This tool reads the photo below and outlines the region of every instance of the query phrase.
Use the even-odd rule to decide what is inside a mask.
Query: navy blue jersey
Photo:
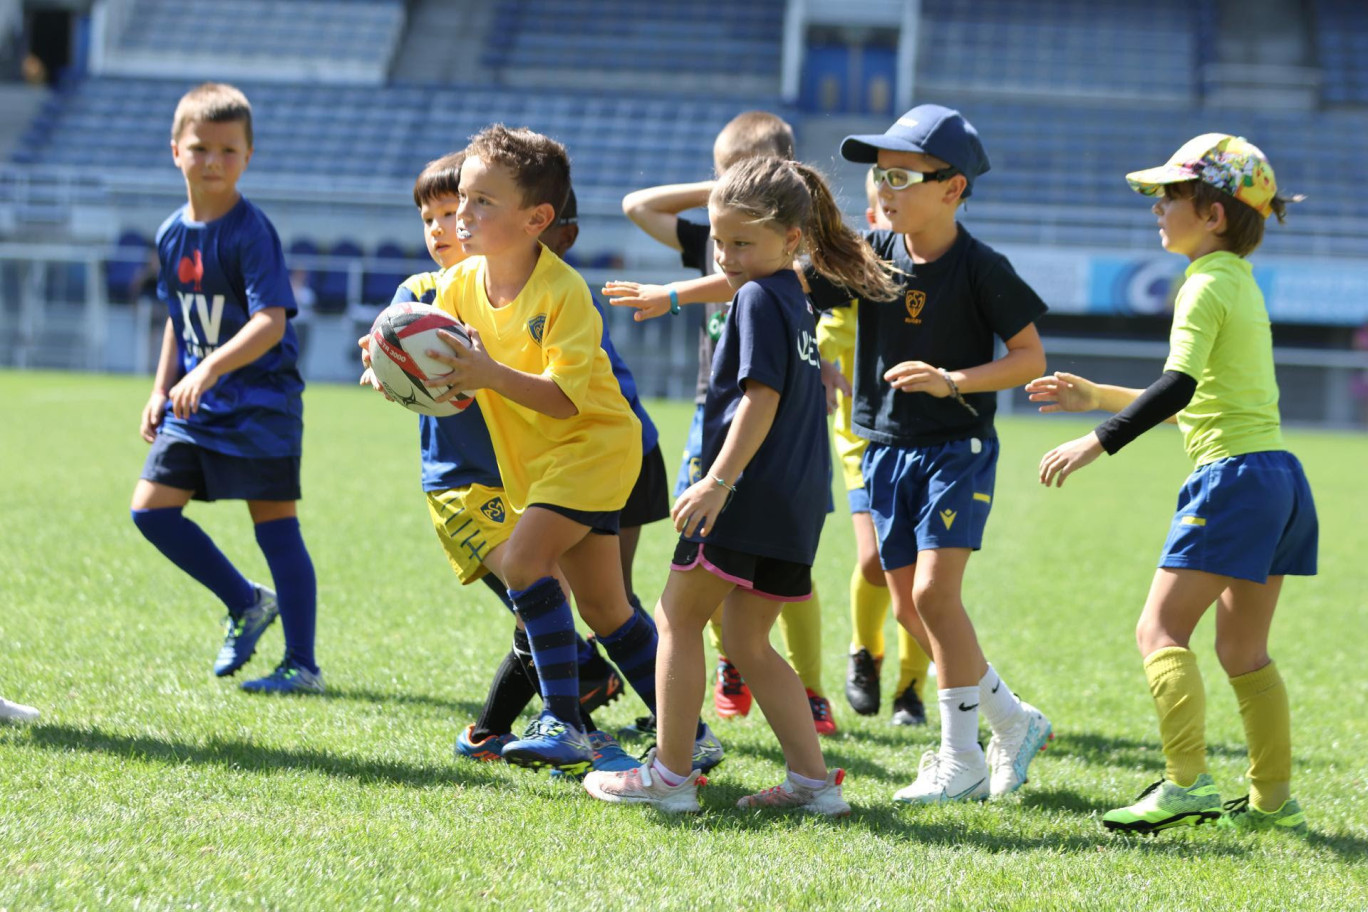
[[[995,338],[1010,339],[1038,319],[1048,308],[1033,289],[1015,273],[1006,257],[976,239],[962,225],[949,251],[933,262],[914,264],[906,249],[902,235],[884,229],[863,234],[880,258],[891,261],[900,272],[901,294],[891,302],[860,301],[858,310],[853,388],[852,429],[860,436],[882,444],[905,447],[925,446],[973,437],[992,438],[996,392],[968,393],[963,397],[979,412],[977,418],[952,398],[937,398],[927,394],[896,392],[883,377],[886,371],[902,361],[920,361],[948,370],[970,368],[994,361]],[[808,272],[814,300],[822,310],[849,300],[849,293]]]
[[[736,483],[737,491],[706,537],[693,538],[754,555],[812,565],[830,497],[830,455],[827,437],[826,404],[816,337],[816,318],[796,274],[788,269],[744,285],[736,293],[719,340],[704,408],[703,465],[708,468],[718,457],[748,381],[760,383],[780,392],[778,409],[768,435]]]
[[[439,491],[476,484],[500,488],[502,484],[489,433],[477,402],[472,402],[465,410],[454,415],[438,418],[419,415],[420,444],[422,457],[422,483],[424,491]],[[603,305],[595,300],[604,324],[602,344],[624,395],[642,424],[643,452],[650,452],[658,443],[658,432],[639,400],[633,375],[611,344]],[[437,272],[414,275],[398,287],[391,303],[410,302],[435,303]]]
[[[156,240],[160,264],[158,295],[168,305],[175,332],[182,375],[194,369],[201,361],[241,330],[255,312],[279,306],[292,318],[297,310],[279,238],[268,217],[243,197],[227,214],[207,224],[188,220],[184,206],[171,215],[158,230]],[[160,431],[212,451],[246,458],[281,458],[301,455],[303,382],[296,365],[298,346],[294,328],[288,320],[282,340],[256,360],[222,376],[202,397],[198,411],[183,419],[175,418],[169,401]]]

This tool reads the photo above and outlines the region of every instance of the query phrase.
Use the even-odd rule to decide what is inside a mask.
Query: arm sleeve
[[[574,283],[567,282],[558,289],[564,296],[548,314],[542,332],[541,344],[544,362],[543,376],[550,377],[578,409],[584,409],[589,394],[596,356],[601,350],[603,325],[588,288],[576,274]]]
[[[283,307],[288,316],[294,316],[297,311],[293,290],[289,280],[289,272],[285,265],[283,250],[277,235],[269,222],[262,221],[250,229],[242,246],[240,260],[245,299],[249,315],[271,307]]]
[[[710,272],[712,264],[707,261],[707,243],[710,236],[710,226],[679,217],[676,221],[676,235],[681,247],[681,262],[684,267],[698,269],[706,275]]]
[[[1161,377],[1125,408],[1097,426],[1094,431],[1107,454],[1114,454],[1131,441],[1175,414],[1190,403],[1198,382],[1192,377],[1176,370],[1166,370]]]
[[[786,381],[791,333],[785,325],[780,309],[764,290],[749,283],[738,291],[733,307],[733,311],[739,344],[738,383],[744,387],[746,380],[753,380],[782,393]]]
[[[978,276],[975,286],[976,293],[987,319],[995,334],[1005,341],[1015,336],[1034,322],[1048,310],[1047,306],[1031,286],[1019,276],[1005,257],[998,256]]]
[[[1225,308],[1220,296],[1205,277],[1193,277],[1184,283],[1175,299],[1173,320],[1170,333],[1170,352],[1164,367],[1165,371],[1180,371],[1193,377],[1202,376],[1224,317]]]
[[[411,276],[398,286],[391,300],[390,304],[407,303],[421,303],[434,304],[436,296],[436,273],[423,273]]]

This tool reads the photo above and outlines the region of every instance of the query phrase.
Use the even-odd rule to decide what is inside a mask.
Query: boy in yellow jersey
[[[1246,256],[1260,244],[1268,215],[1284,218],[1287,200],[1279,196],[1273,171],[1262,151],[1241,137],[1206,133],[1184,144],[1165,165],[1126,175],[1133,190],[1153,198],[1163,248],[1191,260],[1175,302],[1169,354],[1162,377],[1145,390],[1103,386],[1063,372],[1032,381],[1026,388],[1044,412],[1102,409],[1116,414],[1087,435],[1054,448],[1040,462],[1040,482],[1058,484],[1105,452],[1111,454],[1148,429],[1174,416],[1195,469],[1185,483],[1136,633],[1156,711],[1166,766],[1163,778],[1145,790],[1135,804],[1103,814],[1107,829],[1145,833],[1217,819],[1219,825],[1245,832],[1265,830],[1305,831],[1305,816],[1291,794],[1290,714],[1284,682],[1268,653],[1268,635],[1285,574],[1316,574],[1318,527],[1313,497],[1299,461],[1282,444],[1269,316]],[[1238,699],[1250,754],[1249,795],[1223,804],[1206,765],[1204,685],[1189,643],[1193,630],[1212,604],[1217,606],[1216,652]]]
[[[884,656],[884,624],[892,601],[878,556],[877,537],[870,514],[870,503],[861,465],[868,441],[854,433],[851,427],[851,396],[837,388],[833,432],[835,448],[840,459],[857,547],[857,563],[851,575],[850,592],[852,635],[845,693],[851,706],[859,715],[877,715],[881,702],[880,673]],[[926,725],[926,716],[921,694],[929,668],[929,658],[907,630],[898,624],[899,675],[893,706],[892,724],[908,726]],[[822,359],[838,365],[848,384],[853,384],[858,298],[824,312],[818,324],[818,339]],[[871,173],[866,176],[866,223],[875,230],[892,228],[879,206],[877,188]]]
[[[635,224],[658,242],[680,252],[683,266],[698,269],[705,276],[716,274],[709,223],[682,217],[687,210],[706,207],[714,180],[694,183],[658,186],[634,191],[623,199],[624,214]],[[837,728],[821,681],[821,608],[815,587],[811,599],[784,604],[779,623],[788,659],[806,687],[815,728],[822,735],[834,734]],[[769,112],[756,110],[741,113],[727,123],[715,138],[713,152],[717,176],[739,161],[759,156],[772,156],[788,160],[796,158],[793,130],[785,120]],[[702,412],[711,375],[714,350],[725,322],[731,294],[728,289],[720,301],[705,303],[699,343],[699,370],[694,415],[674,489],[677,497],[702,477]],[[714,707],[721,718],[747,716],[752,705],[751,691],[722,648],[719,621],[715,618],[709,627],[709,641],[719,655],[714,677]],[[649,286],[668,301],[669,287]],[[638,727],[651,727],[654,719],[638,720]]]
[[[641,468],[641,426],[623,396],[601,343],[602,323],[583,279],[538,240],[569,195],[569,161],[561,144],[532,131],[495,125],[478,133],[467,148],[460,180],[456,239],[471,258],[441,275],[436,304],[461,319],[471,331],[472,347],[465,348],[449,336],[450,352],[433,352],[450,366],[448,399],[461,390],[473,390],[490,433],[508,502],[523,515],[504,546],[503,578],[528,634],[546,708],[524,737],[505,746],[502,756],[514,764],[580,773],[589,768],[592,751],[579,722],[573,615],[555,574],[563,570],[582,616],[650,710],[654,713],[656,628],[647,613],[630,605],[624,585],[617,535],[620,511],[627,502]],[[721,746],[700,725],[700,743],[720,755]]]

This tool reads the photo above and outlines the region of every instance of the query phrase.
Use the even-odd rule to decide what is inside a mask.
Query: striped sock
[[[658,636],[653,619],[641,609],[636,609],[631,617],[617,630],[608,635],[598,638],[619,671],[628,681],[653,715],[656,709],[655,682],[655,670]]]
[[[572,611],[557,580],[548,575],[522,590],[510,590],[510,595],[525,625],[546,709],[559,720],[578,727],[580,716],[576,635]]]

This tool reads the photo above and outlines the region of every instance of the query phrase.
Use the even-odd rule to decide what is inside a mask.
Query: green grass
[[[851,714],[840,695],[849,627],[845,596],[854,547],[843,505],[829,522],[815,573],[825,604],[825,675],[842,733],[824,743],[830,763],[845,767],[853,817],[840,823],[733,809],[737,796],[780,780],[780,753],[761,716],[716,725],[729,756],[702,795],[706,813],[684,820],[596,803],[575,786],[511,768],[452,762],[450,747],[459,726],[472,719],[509,637],[510,618],[482,587],[460,589],[444,562],[419,494],[413,418],[363,390],[318,385],[308,392],[302,519],[320,581],[319,654],[330,688],[325,699],[253,699],[208,673],[219,639],[217,606],[140,538],[125,511],[146,448],[135,432],[148,381],[129,377],[0,372],[0,693],[44,709],[39,726],[0,729],[0,909],[305,909],[440,908],[555,909],[1348,909],[1368,907],[1368,730],[1361,660],[1368,613],[1363,556],[1368,550],[1368,437],[1291,433],[1321,505],[1321,576],[1288,581],[1272,642],[1293,701],[1296,792],[1312,823],[1310,836],[1242,839],[1207,828],[1141,840],[1107,835],[1097,818],[1158,776],[1156,725],[1131,634],[1186,465],[1174,432],[1158,431],[1050,491],[1034,483],[1034,467],[1043,451],[1087,427],[1082,421],[1031,416],[1001,422],[1004,451],[986,549],[971,562],[966,596],[986,651],[1012,686],[1051,715],[1058,735],[1018,797],[998,804],[924,809],[893,807],[890,794],[910,781],[935,729],[910,731]],[[1226,798],[1245,793],[1243,739],[1235,702],[1214,658],[1210,620],[1194,642],[1208,684],[1211,769]],[[269,578],[241,504],[193,505],[189,511],[252,578]],[[661,523],[646,529],[636,571],[638,590],[649,601],[662,589],[673,535]],[[666,454],[678,452],[690,406],[653,402]],[[604,727],[626,724],[641,708],[632,697],[597,714]],[[265,674],[281,650],[278,626],[246,672]]]

